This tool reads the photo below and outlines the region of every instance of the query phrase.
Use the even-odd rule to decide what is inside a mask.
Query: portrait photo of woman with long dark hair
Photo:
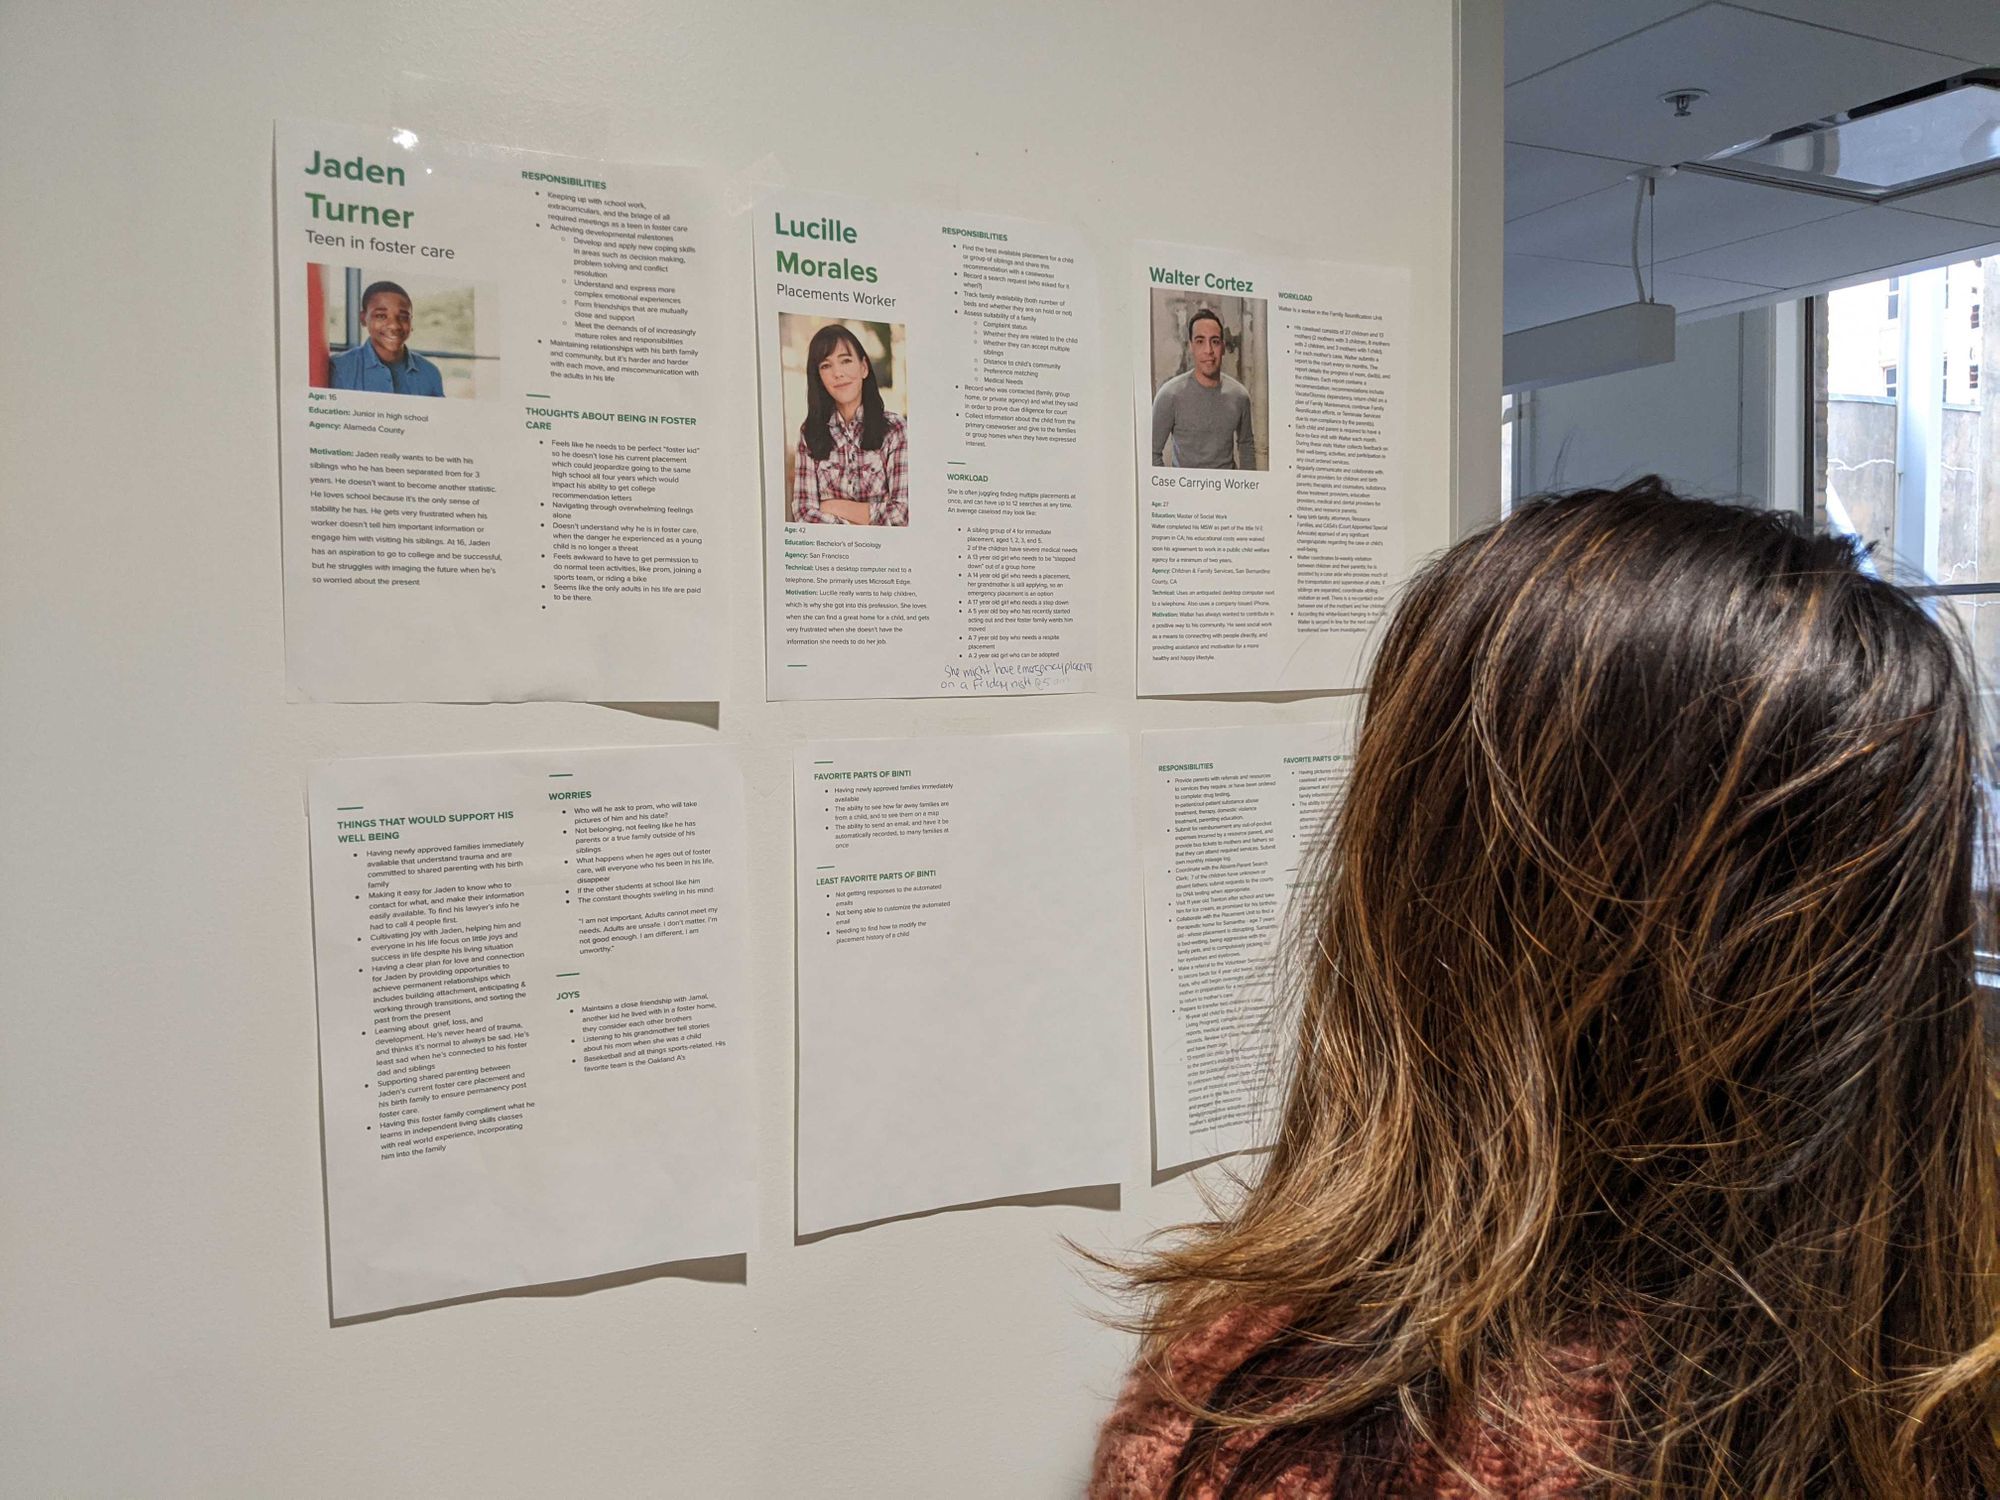
[[[803,359],[804,416],[799,425],[788,490],[787,520],[795,522],[899,527],[909,525],[906,418],[886,404],[877,360],[889,353],[889,342],[873,357],[854,328],[843,322],[827,322],[813,331]],[[809,320],[783,314],[780,341],[804,331],[797,326]],[[867,325],[871,333],[886,325]],[[889,325],[891,337],[901,330]]]

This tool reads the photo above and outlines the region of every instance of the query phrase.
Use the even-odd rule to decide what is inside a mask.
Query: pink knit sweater
[[[1571,1378],[1565,1396],[1522,1399],[1522,1424],[1504,1430],[1478,1425],[1454,1434],[1449,1444],[1460,1467],[1479,1478],[1485,1489],[1472,1485],[1433,1449],[1421,1446],[1400,1474],[1386,1476],[1378,1493],[1384,1500],[1562,1500],[1586,1494],[1586,1477],[1570,1453],[1599,1454],[1611,1405],[1612,1386],[1592,1351],[1570,1345],[1552,1352],[1555,1364]],[[1164,1396],[1155,1377],[1135,1370],[1100,1436],[1087,1500],[1155,1500],[1166,1493],[1193,1420]],[[1225,1317],[1208,1329],[1183,1341],[1170,1356],[1173,1375],[1183,1392],[1202,1398],[1282,1325],[1282,1313],[1247,1311]],[[1270,1500],[1326,1500],[1337,1480],[1340,1454],[1335,1440],[1325,1450],[1289,1470],[1269,1493]],[[1186,1490],[1188,1500],[1216,1500],[1219,1479],[1214,1475]],[[1224,1466],[1246,1449],[1247,1440],[1233,1439],[1225,1448]]]

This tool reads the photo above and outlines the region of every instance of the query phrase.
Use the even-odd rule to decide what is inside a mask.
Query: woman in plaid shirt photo
[[[801,426],[794,469],[790,519],[800,522],[888,526],[908,525],[906,424],[903,417],[886,410],[871,363],[854,332],[835,322],[815,332],[806,359],[807,415]]]

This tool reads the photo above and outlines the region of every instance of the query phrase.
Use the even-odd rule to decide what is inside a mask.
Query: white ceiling
[[[1507,0],[1506,329],[1511,331],[1633,300],[1629,257],[1634,185],[1626,179],[1642,164],[1672,165],[1976,67],[2000,64],[2000,0]],[[1656,296],[1686,313],[1728,311],[1979,251],[2000,242],[2000,173],[1900,201],[1893,209],[1682,171],[1661,181],[1653,208],[1650,251],[1657,257]],[[1685,86],[1709,92],[1680,120],[1658,95]]]
[[[2000,174],[1989,174],[1982,177],[1902,198],[1897,203],[1899,208],[2000,227]]]
[[[1684,172],[1658,182],[1649,220],[1641,219],[1641,257],[1656,255],[1664,266],[1681,256],[1856,211],[1855,206],[1834,198]],[[1507,252],[1630,267],[1632,218],[1638,185],[1622,181],[1611,191],[1579,198],[1508,223],[1506,235]],[[1766,281],[1762,275],[1743,279]]]
[[[1813,285],[1854,278],[1864,279],[1881,269],[1935,257],[1973,254],[1996,239],[1995,229],[1989,226],[1869,205],[1833,219],[1764,234],[1679,257],[1663,265],[1661,270],[1780,286]]]
[[[1510,223],[1517,218],[1585,196],[1621,182],[1641,164],[1572,152],[1510,143],[1506,144],[1506,215]]]
[[[1505,258],[1504,298],[1510,331],[1562,320],[1584,312],[1635,301],[1634,280],[1630,268],[1581,263],[1510,253]],[[1681,274],[1661,269],[1657,276],[1656,297],[1684,314],[1747,302],[1778,290],[1765,285]]]

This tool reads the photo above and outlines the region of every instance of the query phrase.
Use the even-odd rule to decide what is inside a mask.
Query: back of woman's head
[[[1377,656],[1348,789],[1298,921],[1298,1052],[1274,1153],[1240,1208],[1144,1264],[1156,1349],[1234,1305],[1283,1305],[1291,1328],[1211,1404],[1190,1457],[1234,1425],[1274,1426],[1274,1455],[1313,1421],[1367,1428],[1375,1450],[1448,1430],[1494,1396],[1549,1380],[1547,1349],[1580,1338],[1617,1374],[1616,1416],[1599,1460],[1629,1489],[1705,1495],[1968,1495],[2000,1485],[1992,1434],[2000,1206],[1974,962],[1974,723],[1968,686],[1948,638],[1905,593],[1861,571],[1854,548],[1780,515],[1683,500],[1652,481],[1533,502],[1442,556],[1405,595]]]

